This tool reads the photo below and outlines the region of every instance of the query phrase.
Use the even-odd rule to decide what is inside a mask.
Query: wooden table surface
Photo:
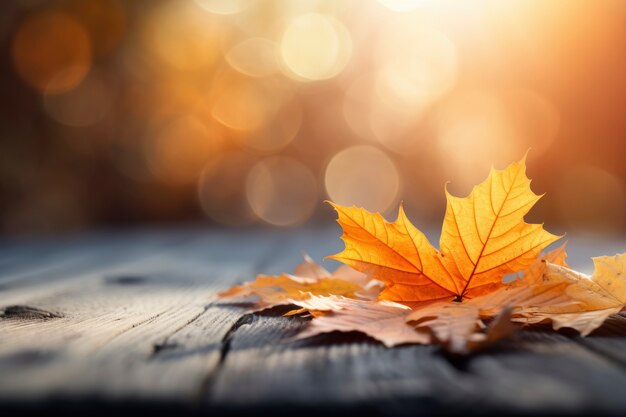
[[[544,327],[522,332],[516,341],[506,341],[485,352],[468,357],[450,357],[432,346],[409,345],[390,349],[358,333],[335,333],[295,342],[288,340],[308,322],[300,317],[282,317],[279,311],[247,315],[241,307],[216,303],[210,299],[217,292],[259,274],[291,271],[306,250],[316,261],[341,249],[338,226],[281,231],[258,229],[194,229],[121,231],[56,238],[0,240],[0,410],[21,414],[39,411],[87,412],[91,415],[136,411],[164,414],[337,415],[354,412],[383,415],[442,414],[457,410],[469,415],[498,412],[515,415],[562,414],[626,415],[626,317],[616,316],[586,339],[571,332],[552,332]],[[584,236],[569,237],[570,264],[590,273],[590,256],[626,251],[625,239]]]

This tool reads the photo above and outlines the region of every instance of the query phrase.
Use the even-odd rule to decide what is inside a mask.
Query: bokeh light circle
[[[227,15],[236,14],[241,12],[247,9],[252,6],[256,2],[253,0],[194,0],[200,7],[209,12],[221,15]]]
[[[231,226],[241,226],[248,225],[256,221],[257,217],[251,209],[246,196],[246,181],[249,171],[256,161],[252,156],[241,152],[232,151],[219,154],[212,158],[203,169],[198,182],[198,197],[201,208],[208,217],[220,224]]]
[[[389,150],[403,154],[414,152],[418,149],[419,139],[416,135],[416,127],[423,119],[422,112],[425,108],[405,105],[399,106],[393,103],[385,96],[386,92],[380,90],[376,72],[357,77],[349,86],[343,98],[343,115],[346,122],[352,131],[364,139],[376,139]]]
[[[439,107],[435,119],[436,142],[444,167],[452,181],[452,192],[465,193],[474,184],[481,182],[488,172],[488,167],[494,164],[500,166],[520,158],[528,149],[519,140],[506,108],[495,94],[483,91],[467,91],[456,94]]]
[[[255,131],[268,123],[275,110],[276,103],[272,100],[268,100],[263,90],[257,84],[246,82],[232,85],[217,94],[212,105],[212,116],[223,125],[231,129],[241,131]]]
[[[393,21],[384,28],[378,43],[376,51],[377,65],[379,69],[378,90],[381,96],[400,109],[406,106],[411,106],[423,109],[453,87],[456,81],[458,69],[458,61],[456,48],[452,41],[442,32],[431,27],[415,24],[413,20],[403,19],[398,21]]]
[[[253,167],[248,175],[246,183],[246,193],[249,204],[257,216],[266,222],[278,226],[291,226],[303,223],[309,218],[315,209],[318,199],[318,189],[315,177],[305,165],[294,159],[282,156],[268,158],[259,162]]]
[[[225,55],[226,61],[236,70],[243,74],[253,77],[263,77],[272,75],[278,70],[277,57],[277,46],[272,40],[256,37],[247,39],[233,46]]]
[[[198,7],[194,3],[184,2],[165,2],[154,8],[144,20],[142,34],[143,46],[137,52],[143,54],[148,51],[150,57],[157,58],[153,68],[163,71],[160,64],[162,63],[175,70],[190,71],[208,68],[212,66],[221,55],[221,47],[222,37],[227,35],[225,29],[220,26],[217,18],[205,13],[199,13]]]
[[[383,212],[389,208],[397,199],[400,188],[400,177],[395,164],[384,152],[372,146],[366,145],[359,145],[344,150],[336,154],[327,165],[325,173],[325,185],[327,193],[330,199],[338,204],[363,207],[371,211]]]
[[[382,5],[391,10],[395,12],[406,12],[414,10],[428,2],[425,0],[378,0]]]
[[[349,61],[352,51],[352,44],[349,32],[340,22],[330,16],[314,13],[308,13],[296,17],[290,22],[283,34],[280,45],[280,51],[287,75],[301,81],[311,81],[332,78],[343,70]]]
[[[298,99],[294,99],[284,104],[276,113],[272,122],[268,124],[258,131],[246,134],[242,141],[242,145],[254,151],[265,153],[276,152],[288,146],[297,135],[301,127],[303,120],[303,115],[302,106]]]
[[[62,13],[52,12],[33,16],[22,22],[13,39],[13,61],[18,74],[29,84],[39,90],[54,93],[64,92],[73,88],[81,82],[89,72],[92,64],[92,50],[90,40],[87,33],[82,25],[70,17]]]

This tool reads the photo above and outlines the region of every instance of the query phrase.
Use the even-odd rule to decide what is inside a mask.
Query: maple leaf
[[[466,350],[461,353],[482,349],[500,340],[509,338],[520,329],[512,324],[511,317],[512,308],[506,306],[489,324],[486,332],[482,333],[475,333],[471,335],[467,341]]]
[[[231,298],[244,299],[252,297],[256,298],[252,311],[258,311],[277,306],[293,304],[288,300],[306,299],[314,295],[339,295],[353,298],[374,299],[379,292],[382,284],[345,265],[339,268],[332,274],[315,262],[306,254],[304,261],[295,268],[295,274],[281,274],[276,276],[266,275],[258,275],[254,281],[235,286],[218,294],[219,298]],[[288,315],[300,313],[302,311],[291,311]]]
[[[525,175],[525,158],[501,171],[492,169],[487,179],[473,189],[467,198],[454,197],[446,191],[447,205],[440,242],[440,252],[433,247],[423,233],[413,226],[400,206],[397,220],[390,224],[379,214],[355,207],[346,207],[331,203],[338,213],[338,221],[343,230],[344,250],[331,257],[384,282],[386,287],[379,297],[416,307],[425,302],[448,300],[462,301],[486,294],[504,286],[502,276],[520,271],[530,266],[543,248],[560,238],[545,231],[541,224],[526,224],[523,219],[540,197],[530,190],[530,180]]]
[[[300,339],[332,331],[360,331],[390,346],[409,343],[437,343],[452,352],[463,353],[482,348],[513,334],[519,328],[514,323],[530,324],[551,320],[554,328],[571,327],[586,335],[602,324],[607,317],[624,309],[626,302],[626,254],[594,258],[595,272],[589,276],[574,271],[567,266],[565,244],[540,256],[541,250],[559,238],[543,230],[543,224],[525,224],[524,217],[540,197],[532,192],[523,159],[501,171],[492,169],[487,179],[464,198],[453,197],[446,190],[447,204],[440,242],[440,250],[435,249],[420,230],[410,223],[401,204],[397,219],[390,224],[380,214],[353,207],[346,207],[331,203],[338,213],[338,221],[343,230],[344,251],[330,257],[346,264],[332,274],[308,258],[295,269],[295,275],[285,274],[274,276],[259,275],[256,280],[221,293],[220,297],[258,296],[257,309],[292,303],[300,308],[287,314],[309,313],[314,318],[296,338]],[[508,283],[503,283],[503,276],[515,273],[521,276]]]
[[[410,321],[417,328],[426,328],[430,330],[436,340],[445,345],[452,351],[459,352],[466,350],[466,343],[470,336],[480,331],[481,327],[478,307],[467,303],[447,302],[436,302],[423,307],[413,312],[407,316],[407,321]]]
[[[297,335],[295,339],[302,339],[324,333],[335,331],[345,332],[358,331],[380,341],[388,347],[404,344],[428,344],[436,341],[448,350],[455,353],[464,353],[483,348],[499,340],[510,336],[517,328],[510,323],[510,309],[505,309],[487,326],[478,318],[478,307],[463,303],[435,303],[416,311],[405,305],[385,300],[357,300],[333,295],[328,297],[320,296],[313,296],[303,300],[289,300],[293,303],[309,311],[322,312],[311,321],[304,331]]]
[[[551,320],[555,329],[567,327],[577,330],[584,336],[597,328],[610,316],[622,310],[626,302],[626,281],[623,277],[626,266],[626,254],[594,258],[596,269],[591,277],[572,270],[565,263],[566,254],[564,245],[536,260],[520,279],[501,289],[484,296],[473,299],[468,303],[479,308],[481,317],[491,317],[507,306],[511,308],[511,319],[517,323],[532,324]]]
[[[478,307],[482,317],[492,317],[496,315],[504,308],[508,306],[514,309],[518,312],[523,309],[532,306],[569,302],[570,298],[565,293],[565,289],[571,283],[560,280],[546,280],[544,276],[547,269],[547,263],[551,263],[556,265],[567,266],[565,261],[567,254],[564,244],[559,247],[538,257],[523,273],[521,277],[493,292],[470,300],[469,303]]]
[[[296,340],[334,331],[348,332],[357,331],[364,333],[381,342],[388,347],[409,343],[426,344],[432,342],[429,332],[419,331],[405,322],[411,309],[405,305],[384,300],[380,301],[358,300],[332,295],[327,297],[319,296],[313,296],[303,300],[289,300],[294,304],[311,311],[324,311],[328,313],[312,320],[304,330],[296,336]]]
[[[590,276],[574,271],[564,266],[546,262],[545,271],[543,275],[543,282],[534,286],[534,292],[543,294],[544,302],[521,300],[521,305],[514,309],[514,321],[529,323],[536,323],[544,321],[551,321],[555,329],[566,327],[572,328],[580,332],[584,337],[600,326],[608,317],[621,311],[626,304],[626,252],[618,255],[597,257],[593,258],[594,266],[594,273]]]
[[[432,304],[425,307],[408,315],[407,320],[413,324],[417,329],[429,329],[435,340],[449,351],[463,354],[485,348],[502,339],[510,338],[519,329],[511,321],[511,307],[504,307],[486,326],[479,316],[479,308],[466,303],[450,302]]]

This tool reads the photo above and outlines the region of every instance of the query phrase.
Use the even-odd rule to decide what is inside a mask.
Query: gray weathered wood
[[[307,322],[303,318],[283,318],[279,310],[247,315],[244,308],[217,302],[213,294],[233,284],[251,279],[258,273],[278,273],[292,270],[306,251],[316,260],[341,250],[338,228],[314,228],[295,231],[258,230],[179,230],[156,232],[113,233],[36,241],[0,242],[0,325],[0,405],[36,404],[53,396],[74,403],[82,400],[87,408],[94,397],[109,405],[140,401],[144,408],[162,402],[227,411],[284,412],[320,410],[330,414],[364,408],[382,414],[415,414],[415,410],[480,412],[501,411],[521,414],[574,413],[588,410],[602,414],[617,414],[626,409],[625,317],[614,318],[590,337],[582,339],[571,332],[524,331],[518,341],[504,342],[488,352],[465,358],[447,356],[431,346],[406,346],[390,349],[358,333],[322,335],[308,340],[290,340]],[[621,239],[569,238],[570,263],[590,273],[592,266],[588,256],[621,252],[626,247]],[[332,270],[332,261],[324,264]]]
[[[254,266],[265,262],[280,244],[275,236],[256,235],[236,239],[243,246],[234,251],[235,242],[226,234],[216,234],[204,239],[192,239],[189,243],[172,245],[168,250],[146,255],[141,259],[104,266],[109,260],[108,252],[92,263],[92,267],[77,276],[72,262],[60,262],[65,268],[55,268],[52,282],[43,281],[37,286],[19,286],[3,291],[2,300],[4,304],[34,307],[55,314],[53,318],[8,315],[0,321],[0,361],[12,372],[0,373],[0,394],[6,397],[91,394],[123,396],[167,394],[189,396],[210,371],[210,360],[205,367],[178,362],[155,360],[154,350],[167,345],[168,340],[203,314],[212,314],[214,310],[207,307],[210,297],[217,291],[233,283],[253,276]],[[214,321],[215,326],[205,328],[210,343],[219,353],[219,342],[230,325],[238,319],[240,313],[233,312],[228,316]],[[24,278],[40,280],[41,270],[36,269]],[[176,371],[181,377],[172,379],[170,369]]]

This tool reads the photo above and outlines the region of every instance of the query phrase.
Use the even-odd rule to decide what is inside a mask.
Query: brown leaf
[[[418,329],[430,329],[435,340],[451,352],[458,353],[463,353],[484,348],[497,341],[511,336],[516,329],[510,320],[510,308],[503,309],[497,317],[486,327],[479,317],[479,308],[469,303],[448,302],[435,303],[417,310],[407,316],[407,320]]]
[[[500,340],[507,339],[514,335],[519,329],[519,328],[512,323],[511,317],[512,310],[510,307],[505,307],[489,324],[486,333],[475,333],[468,339],[467,346],[468,351],[474,351],[486,348],[487,347]]]
[[[522,278],[514,281],[508,286],[482,297],[471,300],[469,304],[479,307],[481,317],[492,317],[508,306],[512,309],[511,317],[513,321],[526,324],[545,322],[552,322],[554,329],[568,327],[577,330],[584,336],[597,328],[611,315],[618,313],[626,303],[626,280],[623,273],[626,268],[626,254],[594,258],[595,272],[591,277],[572,270],[565,263],[566,253],[563,245],[538,259],[524,274]]]
[[[541,303],[529,303],[514,309],[514,320],[525,323],[535,323],[545,321],[551,321],[555,329],[566,327],[575,329],[585,336],[600,326],[610,316],[617,313],[623,309],[626,303],[626,253],[613,256],[605,256],[593,258],[595,268],[594,273],[590,276],[574,271],[566,267],[547,263],[544,275],[544,283],[538,285],[536,290],[541,291],[543,287],[548,287],[552,291],[557,285],[560,291],[558,301],[552,300]]]
[[[491,293],[471,300],[467,302],[480,308],[480,316],[489,318],[499,314],[501,310],[508,306],[515,307],[518,311],[524,307],[546,305],[569,301],[564,289],[570,284],[561,280],[548,280],[544,278],[547,266],[545,262],[551,262],[560,265],[566,265],[565,260],[567,256],[565,244],[541,256],[525,271],[521,277]]]
[[[420,308],[408,315],[407,320],[418,329],[427,329],[431,331],[434,338],[440,343],[453,352],[463,352],[467,351],[467,342],[470,336],[481,330],[480,326],[479,309],[471,304],[454,302],[439,302]]]
[[[388,347],[409,343],[425,344],[430,343],[431,338],[428,332],[423,332],[415,329],[406,323],[406,317],[411,311],[409,307],[388,301],[377,301],[357,300],[332,295],[328,297],[312,296],[305,300],[291,300],[291,302],[308,310],[317,311],[325,311],[329,313],[313,319],[305,330],[295,338],[300,339],[334,331],[348,332],[357,331],[364,333],[380,341]]]
[[[456,198],[446,192],[448,203],[438,252],[421,232],[410,223],[401,205],[396,222],[388,223],[381,215],[358,208],[335,205],[344,234],[345,250],[332,257],[346,264],[332,274],[308,258],[296,268],[296,275],[258,276],[256,281],[235,287],[219,295],[226,297],[253,295],[259,297],[257,309],[280,304],[294,304],[301,307],[287,314],[311,314],[314,318],[298,339],[332,331],[360,331],[390,346],[406,343],[438,343],[450,351],[461,353],[483,348],[514,333],[517,327],[513,322],[530,324],[550,320],[554,328],[571,327],[585,335],[601,325],[608,316],[622,310],[626,303],[626,254],[594,258],[596,269],[591,277],[570,269],[565,262],[565,245],[537,258],[541,250],[558,238],[544,230],[541,224],[526,224],[523,218],[540,197],[531,191],[523,160],[502,171],[492,170],[486,181],[474,188],[467,198]],[[509,283],[503,283],[503,275],[522,272],[522,276]]]
[[[345,266],[341,267],[332,274],[316,263],[305,254],[304,262],[297,266],[295,275],[283,274],[276,276],[258,275],[255,281],[245,283],[231,288],[217,295],[221,298],[234,298],[239,299],[256,298],[252,311],[257,311],[280,305],[286,305],[291,304],[290,300],[306,299],[313,295],[326,296],[333,294],[353,298],[374,299],[380,291],[382,283],[369,278],[364,274]],[[299,311],[291,311],[288,315],[301,313]]]

